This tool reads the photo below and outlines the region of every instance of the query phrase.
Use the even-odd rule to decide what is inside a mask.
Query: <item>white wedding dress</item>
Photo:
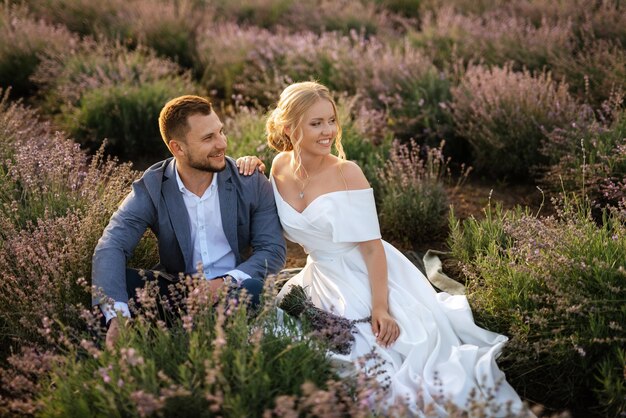
[[[463,409],[470,399],[483,399],[495,396],[489,405],[499,405],[501,411],[493,411],[486,416],[504,416],[508,411],[516,414],[525,409],[514,389],[507,383],[495,360],[508,338],[483,329],[474,324],[472,313],[465,296],[453,296],[446,293],[436,293],[424,275],[392,245],[383,241],[388,266],[389,308],[401,331],[398,340],[387,350],[377,345],[369,323],[356,323],[355,341],[349,356],[334,354],[337,358],[354,362],[374,349],[383,360],[388,378],[387,404],[402,398],[415,415],[422,416],[426,406],[434,407],[438,416],[447,416],[441,404],[451,402]],[[279,294],[279,299],[288,292],[291,285],[301,285],[316,306],[349,319],[360,319],[371,315],[371,292],[366,266],[358,247],[359,242],[381,238],[372,189],[338,191],[325,194],[315,199],[300,213],[283,200],[272,178],[272,183],[279,216],[286,238],[302,245],[308,255],[306,264],[302,271],[288,281]]]

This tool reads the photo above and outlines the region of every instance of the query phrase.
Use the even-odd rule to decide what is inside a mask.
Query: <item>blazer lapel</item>
[[[237,262],[239,262],[239,250],[237,236],[237,194],[232,182],[230,167],[227,165],[226,169],[218,174],[218,191],[220,210],[222,220],[223,230],[231,248],[236,256]]]
[[[175,175],[175,160],[173,159],[166,168],[162,188],[163,196],[166,203],[168,213],[173,229],[184,259],[185,269],[190,265],[190,259],[192,255],[191,240],[188,215]]]

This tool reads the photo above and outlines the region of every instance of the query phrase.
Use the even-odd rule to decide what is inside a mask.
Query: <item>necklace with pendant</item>
[[[303,184],[300,191],[298,195],[300,199],[303,199],[304,197],[304,191],[305,189],[308,185],[310,181],[310,176],[309,178],[308,173],[306,179],[302,182]]]
[[[298,195],[300,199],[303,199],[305,194],[305,190],[308,185],[310,182],[311,178],[315,177],[316,176],[322,171],[322,167],[324,163],[324,159],[323,161],[322,159],[315,173],[314,174],[310,176],[304,167],[301,167],[305,174],[306,174],[306,178],[302,181],[302,186]]]

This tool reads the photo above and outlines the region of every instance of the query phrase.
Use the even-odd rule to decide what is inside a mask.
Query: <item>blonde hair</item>
[[[346,159],[341,141],[342,133],[341,127],[337,118],[337,108],[328,88],[316,82],[300,82],[289,85],[281,94],[277,106],[270,114],[266,123],[266,132],[268,144],[273,148],[279,151],[290,151],[295,150],[296,157],[299,161],[299,144],[302,139],[302,132],[301,125],[305,112],[320,99],[328,100],[332,105],[336,121],[337,133],[334,144],[339,158]],[[291,136],[286,134],[284,129],[291,126]]]

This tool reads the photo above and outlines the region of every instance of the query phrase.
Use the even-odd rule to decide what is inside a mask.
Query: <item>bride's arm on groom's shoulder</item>
[[[243,156],[236,159],[236,165],[239,169],[239,173],[245,176],[252,175],[255,170],[257,170],[261,173],[264,173],[266,167],[263,161],[259,157],[255,156]]]

